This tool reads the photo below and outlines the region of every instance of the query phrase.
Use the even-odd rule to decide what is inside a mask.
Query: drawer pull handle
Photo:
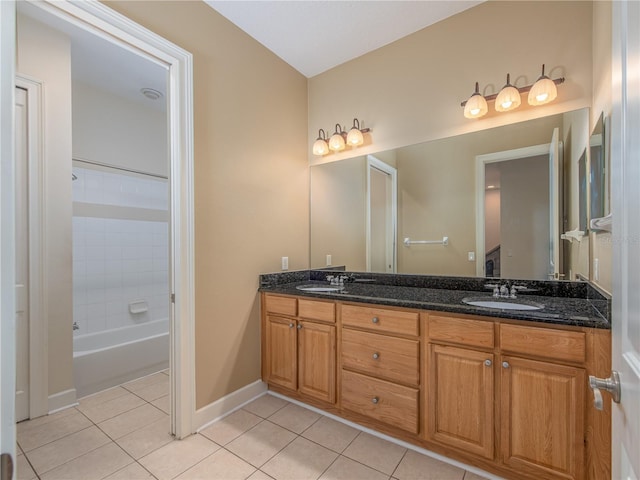
[[[372,357],[376,360],[380,358],[380,357],[379,353],[375,352],[377,353],[373,353]]]
[[[377,317],[373,317],[372,320],[373,323],[376,324],[379,322],[379,318]]]
[[[293,328],[294,326],[293,322],[292,324],[291,322],[289,325],[289,328]]]
[[[488,360],[485,360],[484,364],[486,365],[484,366],[490,366],[492,365],[492,361],[490,359],[486,359]]]
[[[373,404],[377,404],[379,403],[379,399],[377,396],[372,398],[372,402]]]
[[[507,361],[503,361],[502,364],[503,368],[509,368],[510,366],[510,365]]]

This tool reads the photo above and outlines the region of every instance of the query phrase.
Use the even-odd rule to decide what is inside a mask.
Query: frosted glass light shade
[[[514,109],[520,106],[521,102],[520,92],[514,86],[507,84],[499,93],[495,101],[495,107],[496,111],[501,112],[509,111]]]
[[[482,95],[478,93],[474,93],[467,101],[464,108],[464,116],[467,118],[478,118],[484,116],[488,111],[488,106],[486,100]]]
[[[313,154],[318,156],[322,156],[328,154],[329,152],[329,147],[325,139],[319,138],[314,142],[313,147]]]
[[[343,137],[340,133],[336,132],[331,137],[329,141],[329,148],[334,151],[340,151],[344,149],[345,147],[345,142]]]
[[[552,101],[557,97],[557,88],[553,80],[545,76],[543,76],[538,79],[529,92],[528,97],[528,103],[533,106],[543,105]]]
[[[354,147],[364,144],[364,140],[362,132],[358,129],[359,128],[354,127],[348,132],[347,139],[347,144]]]

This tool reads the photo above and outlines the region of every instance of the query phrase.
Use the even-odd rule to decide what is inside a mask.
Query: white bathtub
[[[102,332],[75,336],[73,340],[73,352],[74,379],[77,397],[82,397],[167,368],[169,364],[169,346],[168,319],[163,319],[132,326],[115,329]]]

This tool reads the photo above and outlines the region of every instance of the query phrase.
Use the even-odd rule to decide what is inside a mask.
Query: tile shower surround
[[[80,328],[74,331],[75,335],[98,332],[168,317],[168,222],[110,218],[74,216],[72,221],[73,229],[73,297],[74,319]],[[151,210],[153,214],[167,212],[168,198],[168,189],[166,180],[74,167],[73,172],[78,178],[73,183],[73,205],[98,206],[95,211],[106,206],[118,207],[112,211],[127,214],[127,208],[134,209],[140,219],[141,209]],[[134,314],[129,313],[129,302],[144,300],[148,303],[148,312]]]

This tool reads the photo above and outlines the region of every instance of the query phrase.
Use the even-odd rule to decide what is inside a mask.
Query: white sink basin
[[[299,290],[309,292],[322,293],[326,293],[341,292],[345,288],[342,286],[338,286],[322,285],[313,284],[309,285],[302,285],[295,287]]]
[[[465,298],[461,301],[469,305],[480,307],[507,310],[539,310],[545,307],[543,305],[532,302],[513,299],[514,300],[502,300],[495,298]]]

